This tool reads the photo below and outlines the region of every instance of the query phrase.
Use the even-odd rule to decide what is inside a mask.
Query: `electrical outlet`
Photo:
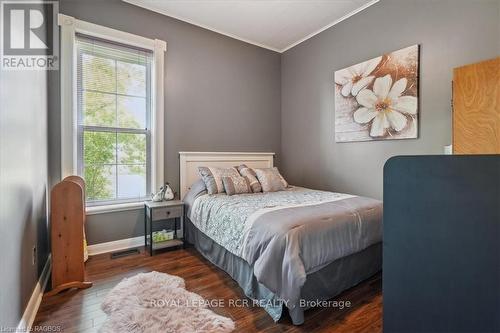
[[[37,251],[36,246],[33,246],[32,251],[32,265],[35,265],[36,263],[37,255]]]

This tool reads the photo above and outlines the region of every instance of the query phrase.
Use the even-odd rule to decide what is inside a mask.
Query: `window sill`
[[[144,203],[145,202],[142,201],[138,202],[126,203],[120,204],[104,205],[100,206],[86,207],[86,215],[93,215],[106,213],[117,212],[132,210],[136,210],[140,209],[144,207]]]

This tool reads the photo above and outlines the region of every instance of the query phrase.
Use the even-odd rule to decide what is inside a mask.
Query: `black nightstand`
[[[184,203],[179,200],[173,200],[169,201],[155,202],[149,201],[145,202],[145,246],[151,256],[153,255],[156,250],[165,249],[173,249],[183,247],[184,243]],[[161,224],[164,226],[166,225],[165,229],[174,232],[173,239],[159,242],[153,242],[153,232],[158,231],[154,229],[154,224]]]

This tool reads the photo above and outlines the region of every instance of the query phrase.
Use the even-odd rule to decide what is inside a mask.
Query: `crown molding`
[[[184,22],[212,31],[243,42],[279,53],[283,53],[309,39],[326,30],[343,21],[380,1],[381,0],[373,0],[358,8],[350,12],[339,19],[324,26],[316,31],[297,41],[281,49],[270,46],[229,33],[195,21],[187,18],[171,14],[165,11],[160,10],[144,4],[137,0],[122,0],[123,2],[149,10]]]

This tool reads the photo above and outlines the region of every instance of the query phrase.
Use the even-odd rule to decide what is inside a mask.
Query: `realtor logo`
[[[58,32],[58,27],[56,21],[58,10],[58,1],[6,1],[0,0],[1,6],[1,68],[4,70],[55,70],[59,69],[58,53],[59,53]]]

